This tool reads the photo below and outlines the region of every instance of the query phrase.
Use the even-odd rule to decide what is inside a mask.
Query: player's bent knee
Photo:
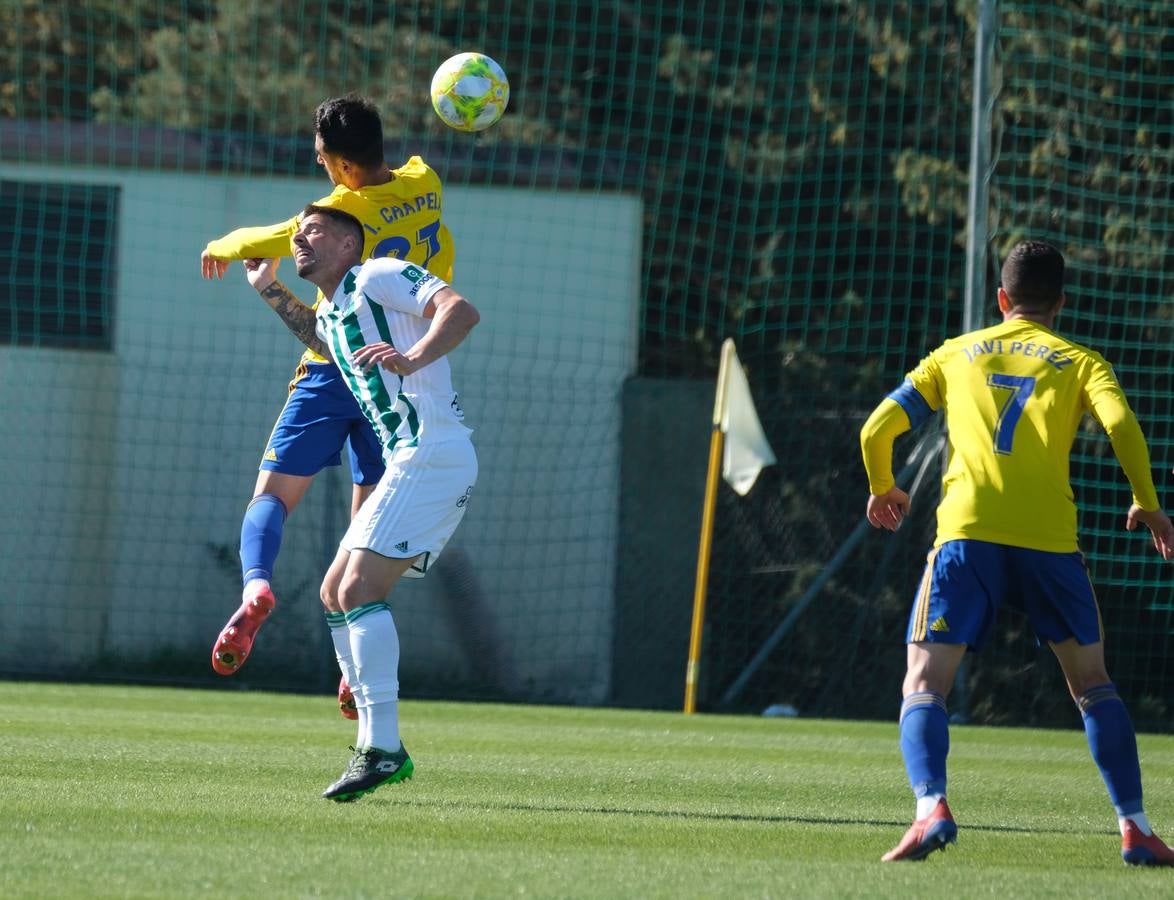
[[[338,587],[339,577],[332,568],[322,580],[322,586],[318,588],[318,598],[329,613],[344,613],[344,609],[338,600]]]
[[[371,603],[385,599],[386,591],[373,590],[371,585],[358,579],[344,579],[339,585],[334,598],[338,609],[343,612],[348,612]]]
[[[323,605],[328,612],[344,612],[340,605],[334,583],[329,579],[323,581],[320,588],[320,599]]]
[[[313,480],[314,476],[298,476],[266,470],[260,470],[254,489],[254,497],[264,494],[269,494],[278,498],[285,507],[287,517],[291,514],[301,501]]]
[[[1073,699],[1077,700],[1091,689],[1112,683],[1112,680],[1104,667],[1098,670],[1069,673],[1065,672],[1070,694]]]

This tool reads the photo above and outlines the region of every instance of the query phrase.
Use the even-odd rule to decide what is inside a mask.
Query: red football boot
[[[882,857],[882,861],[896,861],[901,860],[920,861],[934,851],[956,842],[957,827],[944,797],[939,800],[936,806],[929,816],[915,821],[906,833],[899,844]]]
[[[338,699],[340,712],[343,717],[352,720],[358,720],[357,708],[353,693],[346,680],[344,675],[340,680],[338,688]]]
[[[250,652],[258,630],[275,606],[275,598],[267,582],[257,580],[243,600],[241,605],[218,636],[212,651],[212,667],[217,673],[225,676],[234,674],[246,660]]]
[[[1144,835],[1133,821],[1126,819],[1122,843],[1122,857],[1125,863],[1132,865],[1163,866],[1174,866],[1174,850],[1165,844],[1156,834]]]

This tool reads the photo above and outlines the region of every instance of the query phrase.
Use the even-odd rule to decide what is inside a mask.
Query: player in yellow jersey
[[[1099,610],[1077,542],[1075,506],[1068,476],[1070,451],[1083,413],[1090,412],[1103,426],[1134,493],[1125,527],[1147,526],[1155,549],[1167,560],[1174,558],[1174,528],[1157,501],[1145,439],[1110,366],[1100,355],[1058,335],[1052,325],[1065,302],[1063,256],[1047,243],[1018,243],[1004,263],[998,297],[1004,323],[953,338],[931,353],[874,411],[861,430],[861,444],[870,487],[866,516],[874,526],[896,531],[909,509],[909,497],[893,483],[892,448],[896,436],[923,423],[935,410],[944,410],[950,451],[937,518],[938,532],[909,620],[899,737],[906,770],[918,802],[914,824],[883,860],[917,860],[955,840],[958,831],[946,801],[946,760],[949,742],[946,700],[965,651],[978,651],[988,639],[1001,603],[1024,609],[1039,640],[1052,646],[1083,719],[1088,742],[1119,818],[1123,859],[1130,864],[1174,865],[1174,852],[1151,831],[1143,809],[1140,770],[1133,724],[1106,670]]]
[[[276,603],[270,583],[285,521],[322,467],[340,465],[341,447],[348,444],[353,478],[352,517],[384,473],[380,443],[333,362],[306,350],[289,385],[289,394],[264,451],[253,495],[242,522],[240,549],[243,583],[242,602],[213,645],[212,668],[223,676],[236,672],[248,656],[258,629]],[[364,233],[363,259],[392,256],[428,267],[446,281],[451,279],[454,254],[452,238],[442,220],[441,180],[418,156],[393,170],[385,163],[381,117],[373,104],[361,97],[351,95],[322,102],[315,112],[315,152],[335,188],[329,195],[316,201],[316,205],[344,210],[360,222]],[[200,258],[204,278],[223,278],[231,260],[290,256],[300,214],[276,225],[242,228],[209,243]],[[348,686],[351,657],[343,628],[341,637],[332,631],[343,676],[339,691],[340,709],[349,718],[358,718]]]

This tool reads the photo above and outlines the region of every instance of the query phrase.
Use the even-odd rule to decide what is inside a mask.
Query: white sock
[[[1139,812],[1125,817],[1119,817],[1119,828],[1123,836],[1125,829],[1125,822],[1128,820],[1134,823],[1144,836],[1151,836],[1152,830],[1148,822],[1148,818],[1144,812]]]
[[[400,744],[398,721],[398,667],[400,652],[398,633],[389,607],[382,603],[370,604],[348,613],[348,623],[351,651],[357,679],[351,684],[361,716],[365,711],[367,728],[364,743],[355,745],[360,749],[378,748],[389,751],[399,750]]]
[[[933,794],[918,798],[917,797],[915,819],[919,820],[925,818],[931,814],[936,807],[939,800],[943,799],[944,795],[940,794]]]
[[[358,715],[358,730],[355,743],[356,748],[362,748],[367,738],[367,717],[366,710],[359,706],[355,682],[356,676],[352,653],[349,628],[343,619],[342,623],[337,625],[331,624],[329,629],[336,656],[341,674],[356,695],[356,707]]]
[[[401,745],[398,726],[398,700],[370,704],[369,720],[370,724],[368,733],[367,748],[375,747],[393,752],[398,750]]]
[[[253,578],[244,584],[242,591],[242,599],[249,598],[251,599],[262,587],[266,588],[270,588],[270,583],[266,579],[260,578]]]

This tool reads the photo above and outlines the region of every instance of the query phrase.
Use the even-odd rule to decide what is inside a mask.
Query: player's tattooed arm
[[[326,345],[316,334],[316,319],[314,310],[303,303],[280,282],[275,280],[259,292],[261,296],[278,315],[294,335],[312,351],[329,359],[329,351]]]

